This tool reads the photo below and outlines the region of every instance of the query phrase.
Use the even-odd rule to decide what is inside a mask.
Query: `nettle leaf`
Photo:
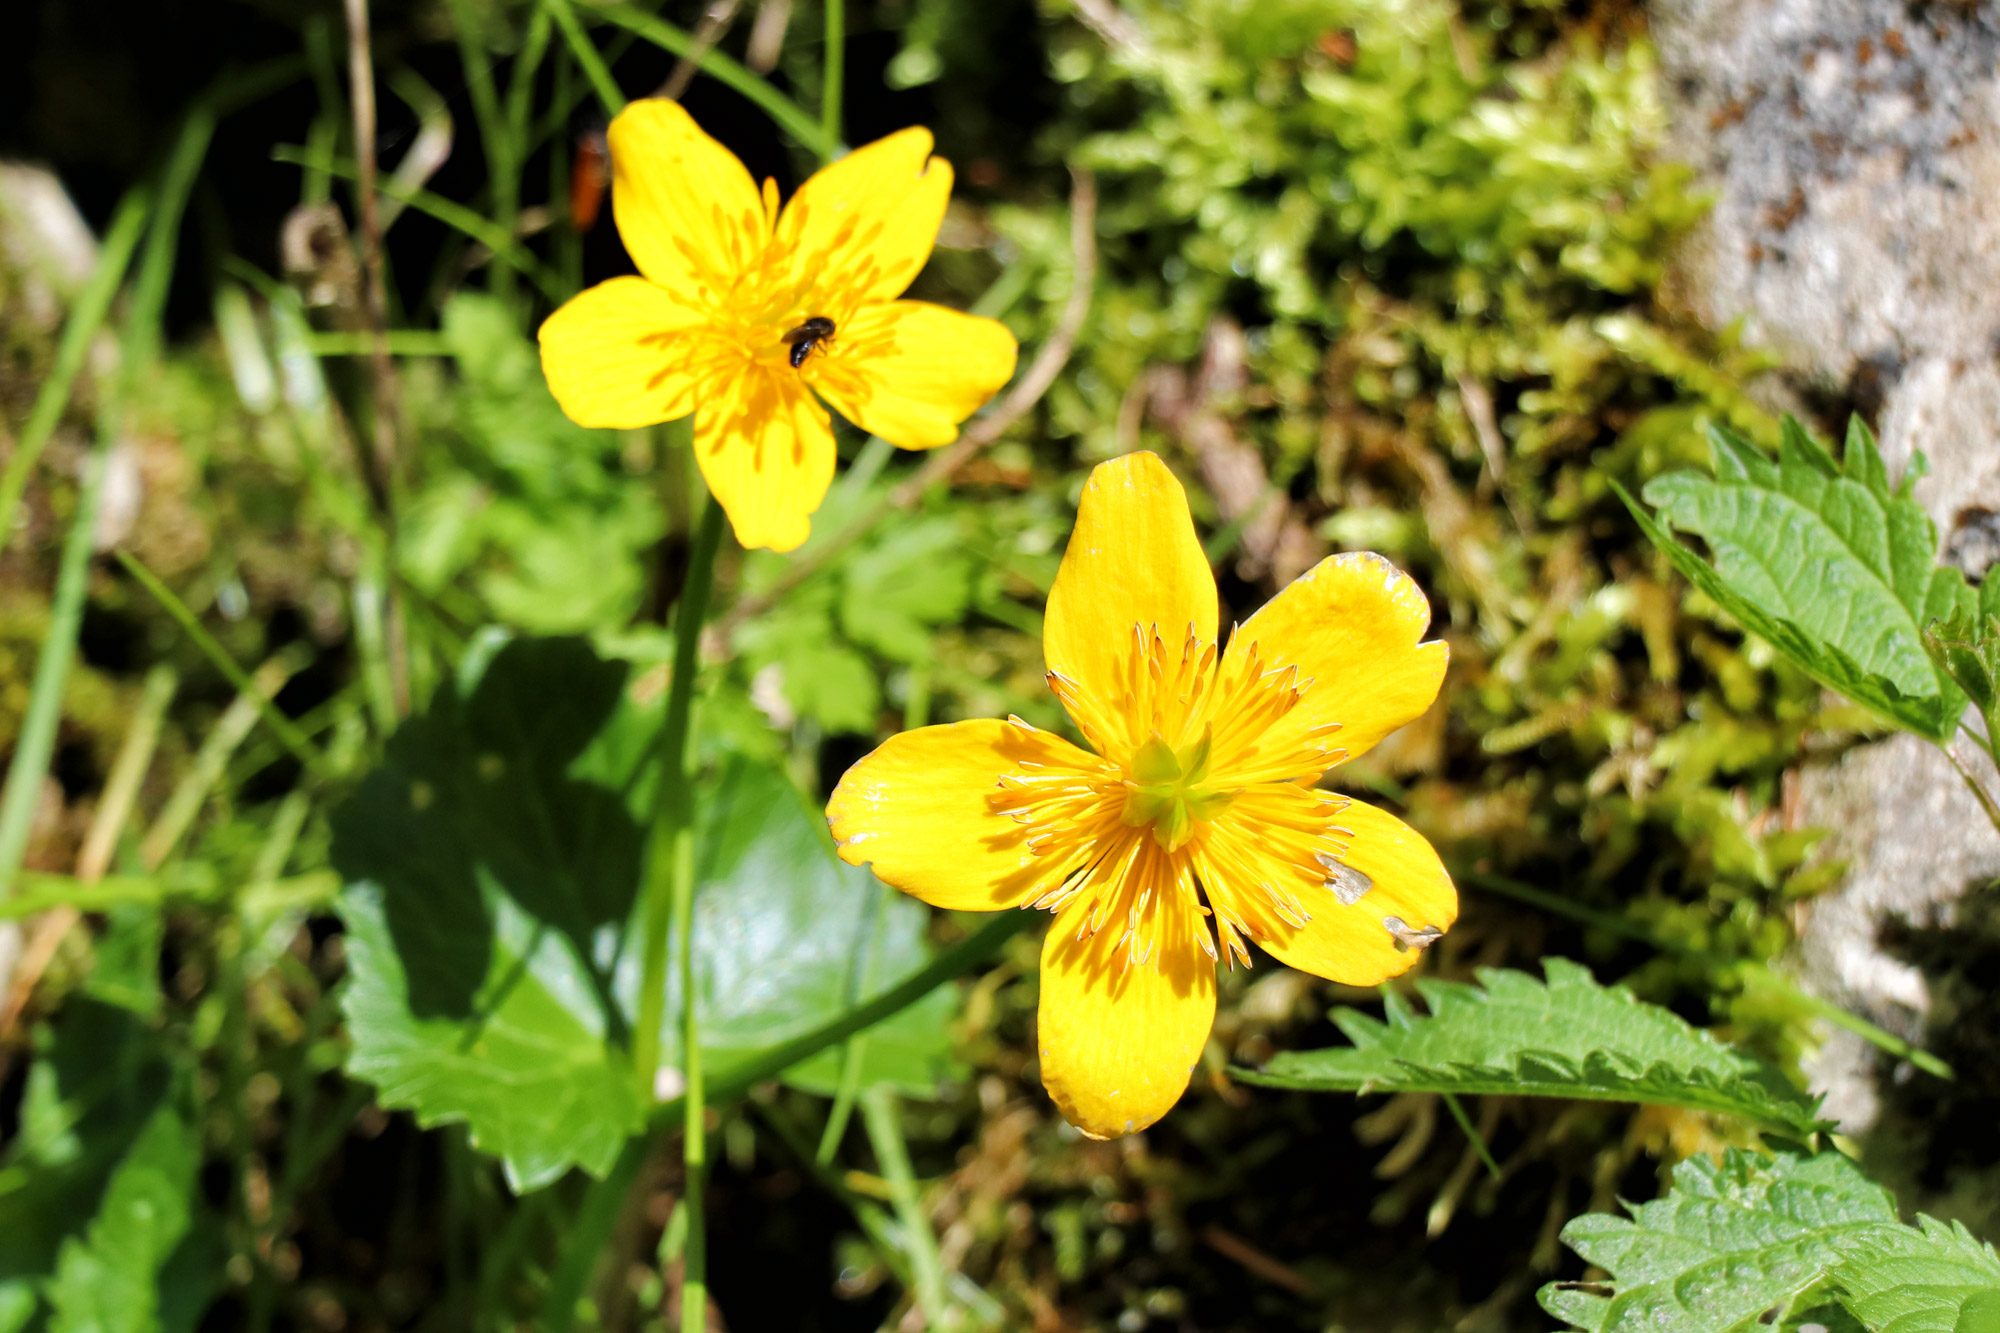
[[[1821,1129],[1816,1100],[1790,1085],[1778,1071],[1692,1027],[1665,1008],[1638,1001],[1625,988],[1601,986],[1575,962],[1553,957],[1543,960],[1547,984],[1519,971],[1482,969],[1479,986],[1433,980],[1417,981],[1431,1015],[1418,1017],[1391,991],[1386,1023],[1351,1009],[1336,1010],[1332,1018],[1353,1043],[1351,1047],[1279,1054],[1260,1072],[1239,1074],[1250,1083],[1323,1091],[1533,1095],[1664,1104],[1735,1115],[1801,1135]]]
[[[1995,1333],[2000,1330],[2000,1256],[1961,1227],[1924,1217],[1917,1227],[1901,1226],[1869,1234],[1844,1248],[1843,1260],[1833,1273],[1834,1284],[1848,1310],[1868,1329],[1908,1333]]]
[[[375,1084],[383,1105],[412,1110],[423,1125],[463,1122],[476,1146],[502,1159],[517,1189],[546,1184],[574,1165],[601,1176],[648,1112],[629,1054],[644,955],[633,924],[655,781],[652,750],[660,715],[626,699],[624,666],[599,659],[581,640],[519,640],[500,648],[474,677],[440,690],[430,709],[397,731],[380,766],[333,816],[333,861],[344,877],[350,978],[343,1000],[352,1042],[349,1071]],[[780,773],[736,762],[702,788],[698,803],[697,974],[708,1065],[715,1073],[823,1022],[843,1007],[857,946],[872,923],[880,959],[874,994],[926,962],[923,909],[913,902],[880,903],[880,881],[839,864],[823,827]],[[945,1065],[948,991],[887,1022],[864,1074],[918,1090],[933,1088]],[[678,1064],[672,1021],[664,1063]]]
[[[1611,1294],[1599,1294],[1571,1284],[1549,1284],[1538,1295],[1544,1310],[1576,1328],[1602,1333],[1641,1329],[1672,1329],[1679,1333],[1729,1333],[1756,1328],[1768,1311],[1787,1305],[1816,1287],[1843,1255],[1843,1245],[1900,1225],[1889,1193],[1868,1181],[1851,1161],[1836,1153],[1771,1157],[1732,1148],[1719,1164],[1701,1156],[1676,1165],[1668,1195],[1632,1209],[1631,1219],[1589,1213],[1566,1224],[1561,1238],[1588,1263],[1606,1271]]]
[[[1659,516],[1649,515],[1620,488],[1619,492],[1647,535],[1691,582],[1815,679],[1906,729],[1935,740],[1950,738],[1965,701],[1957,685],[1928,657],[1922,637],[1923,626],[1975,607],[1978,597],[1955,568],[1936,566],[1937,530],[1909,491],[1923,464],[1920,455],[1893,491],[1872,435],[1857,418],[1850,425],[1844,463],[1839,463],[1794,420],[1787,417],[1776,463],[1725,426],[1711,426],[1715,476],[1683,471],[1656,478],[1643,491]],[[1708,543],[1712,565],[1672,536],[1671,528],[1699,534]]]
[[[1572,1220],[1561,1235],[1584,1260],[1609,1274],[1607,1283],[1549,1284],[1538,1295],[1545,1310],[1576,1328],[1602,1333],[1669,1328],[1679,1333],[1732,1333],[1759,1328],[1778,1310],[1783,1329],[1802,1329],[1811,1323],[1898,1333],[1990,1333],[2000,1312],[2000,1256],[1960,1228],[1925,1218],[1914,1228],[1899,1221],[1892,1198],[1845,1156],[1830,1152],[1810,1157],[1729,1150],[1720,1163],[1698,1156],[1677,1165],[1668,1195],[1632,1209],[1630,1220],[1594,1213]],[[1848,1314],[1844,1319],[1822,1317],[1834,1299]]]
[[[1989,578],[1981,590],[1981,608],[1959,608],[1947,619],[1929,623],[1923,630],[1923,645],[1939,671],[1946,674],[1978,709],[1990,733],[2000,710],[2000,617],[1985,609],[1983,603],[1994,599],[1988,588],[2000,594],[2000,579]]]

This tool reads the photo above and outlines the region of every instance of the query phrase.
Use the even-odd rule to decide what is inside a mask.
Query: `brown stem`
[[[796,561],[763,593],[740,601],[710,627],[712,649],[726,655],[733,630],[743,622],[765,612],[795,588],[811,578],[892,510],[911,508],[932,484],[951,477],[980,450],[987,447],[1034,407],[1067,365],[1090,309],[1098,259],[1095,234],[1096,192],[1094,178],[1086,168],[1073,167],[1071,207],[1072,288],[1057,325],[1025,372],[993,410],[969,423],[955,443],[933,453],[919,470],[822,545]]]
[[[344,0],[349,34],[349,59],[364,281],[364,309],[372,337],[373,399],[373,451],[366,455],[368,483],[389,537],[388,602],[384,632],[395,704],[399,715],[408,715],[410,702],[405,626],[395,560],[395,494],[398,463],[396,411],[399,398],[396,373],[387,341],[387,293],[377,181],[377,117],[367,0]]]
[[[700,62],[723,36],[732,23],[740,7],[741,0],[714,0],[706,9],[693,35],[691,48],[676,64],[668,79],[653,96],[676,101],[682,96],[697,70]]]

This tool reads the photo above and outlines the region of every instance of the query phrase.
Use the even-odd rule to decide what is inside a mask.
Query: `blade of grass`
[[[48,627],[37,660],[28,702],[0,798],[0,901],[11,895],[28,844],[36,805],[53,757],[68,676],[74,659],[88,587],[95,530],[103,493],[116,411],[101,410],[98,443],[88,460],[83,484],[62,552]]]
[[[325,769],[324,757],[291,719],[253,684],[252,678],[214,637],[207,632],[191,609],[149,569],[131,553],[121,550],[114,553],[123,567],[179,625],[197,647],[242,696],[252,698],[276,738],[310,772],[321,775]]]
[[[161,174],[159,191],[147,240],[133,284],[125,352],[136,362],[143,365],[157,358],[164,333],[162,325],[165,304],[177,256],[181,223],[194,182],[204,160],[218,120],[214,91],[196,100],[186,113],[172,151]]]
[[[451,349],[442,333],[425,330],[400,329],[387,331],[386,338],[390,353],[399,356],[450,356]],[[314,332],[310,337],[309,345],[314,354],[323,357],[369,355],[375,339],[368,333]]]
[[[1484,1137],[1473,1123],[1456,1095],[1444,1092],[1442,1099],[1450,1113],[1469,1141],[1479,1159],[1494,1180],[1502,1180],[1503,1173],[1492,1155]]]
[[[148,672],[130,725],[107,778],[97,811],[77,858],[77,877],[86,884],[100,879],[111,864],[118,839],[136,803],[139,790],[156,748],[165,715],[178,686],[178,676],[171,666],[159,664]]]
[[[140,846],[140,865],[151,871],[166,863],[224,774],[229,759],[268,706],[270,700],[302,663],[289,651],[284,651],[260,666],[211,729],[188,772],[182,778],[148,830]]]
[[[11,542],[16,512],[30,476],[64,412],[91,343],[101,327],[152,212],[152,191],[146,186],[134,186],[121,200],[102,244],[97,264],[70,312],[50,372],[42,384],[0,482],[0,548]]]
[[[693,35],[628,3],[592,4],[587,12],[592,20],[614,24],[679,57],[694,57],[700,70],[737,92],[764,111],[783,130],[823,160],[829,160],[837,150],[837,142],[825,134],[820,123],[760,76],[718,50],[699,51]],[[561,23],[569,0],[547,0],[557,7],[556,18]]]
[[[178,682],[171,668],[161,665],[150,672],[78,855],[76,878],[21,873],[16,882],[17,891],[11,898],[0,898],[0,921],[46,912],[16,961],[0,1004],[0,1034],[10,1033],[63,939],[81,917],[111,861],[120,834],[126,826],[158,742],[164,716]],[[139,881],[149,892],[155,888],[152,880]]]
[[[912,1295],[929,1328],[942,1328],[946,1314],[945,1274],[936,1239],[925,1213],[901,1127],[898,1100],[891,1088],[876,1085],[862,1094],[863,1118],[871,1144],[890,1187],[892,1205],[901,1224],[912,1273]]]
[[[463,71],[480,131],[481,145],[486,158],[493,221],[510,236],[517,228],[519,173],[517,163],[517,139],[512,125],[505,113],[492,73],[492,63],[482,45],[478,13],[468,0],[448,0]],[[494,274],[494,294],[512,303],[512,273],[504,268]]]
[[[627,101],[601,56],[585,32],[568,0],[543,0],[543,4],[561,30],[574,58],[584,70],[608,118],[614,118],[626,108]]]
[[[637,1179],[650,1151],[650,1138],[642,1133],[628,1140],[622,1152],[604,1177],[591,1182],[580,1205],[568,1220],[553,1276],[544,1294],[536,1324],[538,1333],[567,1333],[576,1323],[577,1307],[615,1225],[624,1200]]]

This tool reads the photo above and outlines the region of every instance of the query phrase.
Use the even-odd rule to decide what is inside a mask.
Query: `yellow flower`
[[[1430,619],[1426,599],[1407,576],[1374,554],[1333,556],[1293,583],[1219,644],[1217,591],[1179,484],[1154,454],[1137,452],[1097,467],[1085,488],[1075,531],[1049,598],[1044,642],[1049,682],[1094,754],[1015,718],[929,727],[895,736],[845,773],[827,809],[841,855],[923,901],[955,910],[1043,907],[1057,914],[1042,951],[1039,1044],[1043,1081],[1065,1116],[1089,1136],[1112,1137],[1146,1127],[1173,1106],[1185,1088],[1212,1025],[1218,952],[1248,965],[1247,939],[1295,968],[1362,986],[1404,972],[1456,917],[1456,891],[1430,843],[1392,815],[1313,787],[1324,770],[1360,754],[1431,705],[1446,671],[1446,645],[1419,641]]]
[[[833,475],[836,449],[824,401],[857,426],[905,449],[951,443],[961,422],[1011,378],[1018,349],[1002,324],[934,305],[897,299],[928,260],[954,180],[948,162],[930,157],[930,132],[913,127],[859,149],[810,177],[781,211],[774,181],[759,190],[740,161],[700,129],[678,103],[653,99],[632,103],[609,127],[617,228],[642,276],[616,278],[583,292],[549,317],[539,334],[549,388],[568,415],[585,427],[636,428],[693,414],[697,463],[744,546],[789,550],[801,545]]]

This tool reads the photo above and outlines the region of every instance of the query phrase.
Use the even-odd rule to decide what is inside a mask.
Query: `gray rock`
[[[1945,533],[1947,554],[1979,577],[2000,553],[2000,209],[2000,25],[1991,6],[1851,0],[1659,0],[1651,11],[1674,118],[1671,152],[1699,168],[1716,206],[1682,258],[1675,289],[1697,314],[1718,327],[1741,317],[1750,338],[1785,356],[1793,393],[1843,396],[1876,418],[1892,471],[1921,449],[1931,465],[1915,492]],[[1806,775],[1806,822],[1836,830],[1835,853],[1852,861],[1846,883],[1810,907],[1798,955],[1808,983],[1830,998],[1905,1036],[1919,1035],[1928,1003],[1922,976],[1880,948],[1881,924],[1890,917],[1944,924],[1965,889],[2000,874],[2000,842],[1943,754],[1907,736],[1856,749],[1829,769]],[[1849,1133],[1865,1131],[1878,1111],[1873,1058],[1859,1040],[1840,1033],[1816,1055],[1810,1074]]]

